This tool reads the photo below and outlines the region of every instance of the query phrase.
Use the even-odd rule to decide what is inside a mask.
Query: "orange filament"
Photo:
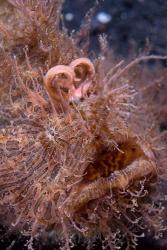
[[[45,85],[52,104],[54,108],[58,111],[67,111],[70,102],[73,101],[79,100],[85,96],[92,82],[93,77],[95,73],[94,66],[90,60],[86,58],[80,58],[71,62],[70,66],[64,65],[58,65],[50,69],[47,73],[45,77]]]

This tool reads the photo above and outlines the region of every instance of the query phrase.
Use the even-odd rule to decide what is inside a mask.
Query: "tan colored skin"
[[[76,176],[76,180],[72,180],[77,183],[72,188],[67,199],[60,206],[61,214],[63,210],[66,216],[70,216],[76,212],[90,201],[101,197],[108,193],[108,192],[114,188],[121,189],[125,189],[134,180],[156,172],[155,158],[151,149],[146,143],[132,136],[128,140],[135,141],[136,148],[139,154],[131,163],[124,168],[119,170],[115,170],[105,178],[101,176],[96,180],[84,182],[86,181],[84,179],[77,184],[78,179]],[[63,108],[68,109],[68,104],[72,101],[79,100],[84,97],[88,90],[92,82],[95,72],[94,66],[91,61],[87,58],[80,58],[71,62],[69,66],[61,65],[56,66],[50,69],[47,73],[45,77],[45,82],[48,93],[50,98],[56,109],[61,104]],[[67,182],[65,183],[63,178],[65,174],[62,169],[55,180],[55,189],[61,191],[65,185],[70,186]],[[84,174],[81,169],[80,177]],[[64,87],[67,91],[63,92]],[[65,76],[63,80],[63,76]]]
[[[144,154],[135,160],[125,168],[119,171],[115,171],[105,178],[101,177],[89,183],[84,183],[84,181],[75,186],[71,191],[71,192],[64,204],[62,208],[65,214],[69,217],[80,209],[90,201],[104,196],[114,188],[122,190],[126,189],[129,185],[131,183],[137,179],[140,179],[148,175],[156,175],[157,168],[155,164],[155,158],[151,149],[145,142],[141,141],[136,141],[137,144],[141,149]]]
[[[129,204],[134,195],[127,199],[123,197],[119,200],[118,194],[132,192],[138,193],[138,187],[142,186],[140,191],[144,193],[143,188],[146,180],[146,192],[148,182],[157,175],[158,162],[151,143],[140,134],[133,133],[133,126],[127,125],[121,114],[127,110],[122,108],[121,104],[129,105],[127,96],[132,94],[126,86],[116,88],[105,94],[96,91],[94,95],[89,94],[96,88],[96,79],[94,75],[94,69],[90,61],[81,58],[73,61],[70,65],[58,65],[50,69],[45,76],[45,85],[50,102],[57,113],[47,111],[44,117],[40,120],[41,109],[34,109],[33,120],[29,115],[29,110],[25,112],[25,121],[19,116],[14,121],[17,127],[13,130],[13,125],[5,127],[0,136],[1,148],[6,152],[2,157],[2,165],[0,173],[1,180],[0,185],[1,192],[4,197],[0,211],[4,218],[9,214],[8,220],[4,221],[5,225],[20,231],[26,230],[28,220],[29,226],[27,234],[35,237],[46,231],[54,229],[62,235],[62,240],[68,243],[72,236],[79,232],[89,240],[96,231],[107,237],[115,233],[114,231],[105,231],[107,226],[117,215],[116,210],[123,218],[124,214],[131,220],[131,214],[123,208],[129,205],[132,209],[134,204]],[[33,93],[29,92],[31,99],[40,106],[45,107],[45,101]],[[141,208],[134,210],[133,216],[142,216],[142,212],[148,214],[141,200]],[[77,75],[75,69],[79,66],[82,74]],[[114,230],[117,226],[117,220],[112,225]],[[102,204],[109,206],[104,212]],[[84,105],[73,104],[76,100]],[[118,201],[122,207],[116,206]],[[144,223],[148,218],[143,218]],[[117,228],[124,227],[124,224]],[[137,226],[137,221],[133,224]]]

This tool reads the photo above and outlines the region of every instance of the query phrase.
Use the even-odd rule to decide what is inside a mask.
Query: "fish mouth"
[[[124,190],[135,181],[140,179],[149,175],[156,176],[156,168],[155,161],[153,153],[150,148],[146,143],[136,141],[135,143],[129,139],[129,140],[122,142],[118,144],[118,148],[110,149],[105,147],[101,147],[92,163],[88,165],[84,175],[82,181],[75,186],[74,186],[64,204],[64,208],[65,214],[69,217],[76,212],[83,210],[88,203],[92,201],[103,197],[114,189]]]

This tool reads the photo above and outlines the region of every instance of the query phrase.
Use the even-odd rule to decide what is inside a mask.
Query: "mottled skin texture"
[[[127,122],[130,114],[131,97],[134,95],[134,91],[129,89],[128,84],[104,93],[98,86],[96,81],[91,78],[89,82],[90,88],[87,96],[82,97],[75,103],[65,100],[68,107],[64,112],[52,108],[53,112],[46,109],[43,114],[43,105],[35,105],[28,99],[19,102],[15,110],[12,106],[2,107],[2,115],[6,122],[1,125],[0,141],[1,145],[1,180],[0,187],[1,193],[2,213],[8,226],[20,229],[35,236],[42,230],[54,228],[65,235],[67,246],[71,235],[78,232],[88,237],[96,230],[106,235],[105,228],[114,215],[109,214],[103,220],[103,227],[100,226],[101,207],[96,203],[101,201],[105,202],[110,200],[109,196],[114,192],[124,191],[135,186],[144,191],[144,186],[139,188],[141,181],[151,180],[152,177],[157,175],[157,169],[156,160],[150,144],[144,140],[141,136],[137,136]],[[54,98],[49,100],[54,101],[54,108],[59,100]],[[60,77],[54,83],[59,85]],[[57,88],[51,90],[57,94]],[[112,202],[108,205],[112,210]],[[125,203],[132,202],[125,199]],[[93,211],[97,205],[97,212]],[[143,204],[139,204],[140,210]],[[145,191],[142,195],[147,196]],[[94,217],[92,222],[91,213]],[[135,211],[133,216],[137,216]]]
[[[111,68],[110,62],[101,57],[91,61],[84,50],[78,50],[74,39],[67,38],[66,34],[59,31],[57,18],[52,13],[52,0],[49,6],[44,1],[38,1],[36,6],[33,1],[11,1],[21,12],[22,17],[24,16],[22,25],[27,28],[21,37],[23,31],[21,26],[19,32],[19,44],[17,35],[13,36],[12,45],[8,39],[7,50],[2,54],[6,67],[2,72],[2,80],[0,118],[0,218],[2,223],[11,230],[15,230],[25,235],[36,237],[54,232],[66,250],[69,249],[73,238],[77,235],[85,238],[88,242],[92,242],[97,235],[105,239],[105,244],[112,249],[123,244],[135,246],[138,237],[144,232],[152,232],[158,235],[162,228],[162,210],[158,202],[158,197],[155,189],[158,189],[159,183],[158,178],[161,167],[160,154],[156,152],[153,141],[149,132],[151,119],[147,118],[150,114],[145,112],[145,101],[142,96],[142,92],[135,90],[124,75],[136,63],[141,61],[137,59],[125,67],[121,63]],[[33,36],[35,30],[38,30],[38,36]],[[34,37],[32,45],[28,38]],[[28,48],[23,47],[28,40]],[[53,29],[56,21],[57,30]],[[57,5],[61,5],[60,1],[56,1]]]

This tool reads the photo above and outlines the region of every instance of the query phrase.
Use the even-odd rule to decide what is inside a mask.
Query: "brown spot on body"
[[[92,181],[97,179],[101,177],[107,177],[112,173],[123,169],[130,164],[135,160],[140,157],[143,153],[141,149],[136,145],[132,145],[131,142],[124,142],[126,143],[121,143],[118,145],[118,149],[108,150],[109,149],[104,149],[99,153],[98,154],[95,161],[89,165],[87,169],[87,173],[84,177],[85,180]]]

